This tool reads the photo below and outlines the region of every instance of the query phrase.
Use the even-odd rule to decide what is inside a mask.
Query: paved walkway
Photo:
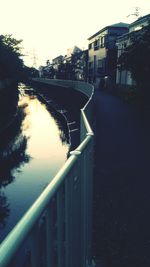
[[[102,92],[96,92],[95,96],[96,106],[96,157],[95,180],[94,186],[95,190],[94,197],[94,242],[93,252],[97,259],[101,258],[107,261],[105,266],[114,267],[145,267],[150,266],[150,115],[142,114],[118,98],[113,96],[108,95]]]

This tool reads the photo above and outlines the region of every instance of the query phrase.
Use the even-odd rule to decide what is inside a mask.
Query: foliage
[[[72,56],[64,61],[66,62],[61,63],[59,66],[56,74],[57,78],[67,79],[72,80],[77,80],[79,79],[86,80],[87,74],[87,63],[86,65],[87,59],[87,54],[82,52],[77,53],[70,55]]]
[[[124,51],[121,55],[118,61],[121,70],[125,69],[130,71],[132,75],[132,77],[136,82],[138,87],[142,87],[144,86],[146,87],[150,85],[150,34],[150,23],[149,25],[144,27],[138,31],[136,31],[130,34],[130,45],[126,46],[125,50]]]
[[[10,35],[1,35],[0,37],[4,45],[10,47],[14,53],[15,52],[18,56],[19,56],[23,55],[21,53],[21,49],[20,45],[22,42],[22,40],[16,40],[16,39],[11,36],[13,35],[8,34]]]
[[[83,51],[73,54],[71,54],[70,57],[64,57],[64,61],[63,59],[62,62],[54,63],[51,64],[49,60],[47,60],[46,65],[47,66],[42,66],[40,67],[41,77],[49,78],[53,79],[54,78],[58,79],[77,80],[87,81],[87,74],[88,72],[87,67],[88,55],[88,51],[86,50],[87,51]]]
[[[20,57],[22,57],[20,43],[21,45],[22,40],[17,40],[12,37],[12,35],[0,35],[0,79],[5,79],[9,78],[15,80],[20,80],[21,75],[23,70],[23,61]]]
[[[47,66],[43,66],[42,69],[42,73],[45,78],[54,78],[55,71],[53,67],[54,66],[49,66],[51,65]]]
[[[22,82],[26,82],[27,81],[31,78],[34,78],[39,77],[39,72],[36,68],[32,67],[23,66],[22,72],[20,78]]]

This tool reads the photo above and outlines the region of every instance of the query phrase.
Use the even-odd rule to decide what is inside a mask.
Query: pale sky
[[[36,61],[38,66],[45,63],[47,59],[51,60],[55,57],[66,54],[67,49],[76,45],[82,48],[87,48],[87,38],[89,37],[104,27],[119,22],[131,23],[136,19],[134,16],[126,17],[130,14],[134,13],[136,7],[140,7],[140,15],[142,16],[150,13],[150,1],[148,0],[101,0],[0,0],[0,27],[1,29],[0,34],[12,34],[15,39],[23,39],[22,47],[23,45],[25,52],[28,56],[25,57],[25,63],[31,67],[33,64],[33,53],[37,57]]]

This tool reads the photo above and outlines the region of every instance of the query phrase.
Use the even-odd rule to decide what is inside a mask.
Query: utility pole
[[[37,69],[37,54],[35,53],[35,49],[33,49],[32,57],[33,63],[33,67]]]

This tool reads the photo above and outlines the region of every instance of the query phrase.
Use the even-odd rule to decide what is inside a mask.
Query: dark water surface
[[[0,240],[1,242],[8,233],[36,199],[62,166],[66,160],[70,145],[69,142],[68,137],[65,131],[66,127],[64,120],[58,120],[57,111],[50,112],[45,104],[40,100],[32,89],[20,84],[20,99],[18,104],[19,108],[18,116],[15,119],[13,126],[10,126],[5,133],[1,133],[0,138]]]

